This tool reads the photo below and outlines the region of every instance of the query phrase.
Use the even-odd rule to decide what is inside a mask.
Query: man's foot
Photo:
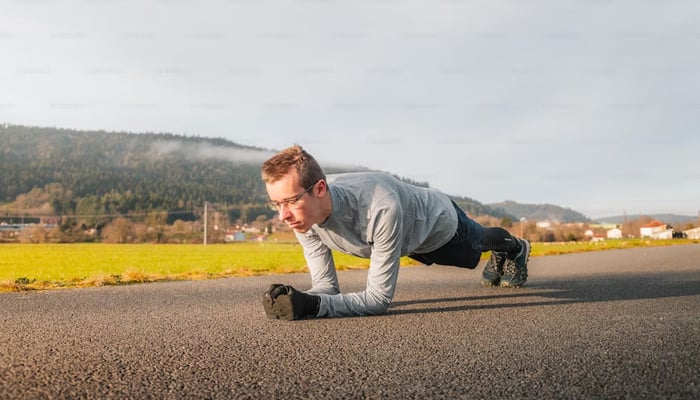
[[[500,281],[500,287],[520,287],[526,282],[528,274],[527,273],[527,265],[531,248],[530,243],[524,239],[517,239],[521,248],[519,252],[513,257],[507,257],[504,264],[503,271]]]
[[[501,278],[503,274],[503,268],[507,255],[505,252],[501,252],[491,251],[491,255],[486,264],[482,273],[482,279],[481,281],[484,286],[498,286],[500,282]]]

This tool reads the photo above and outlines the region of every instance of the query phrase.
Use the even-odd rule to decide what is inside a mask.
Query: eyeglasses
[[[293,207],[305,194],[310,192],[314,187],[318,181],[307,188],[302,192],[295,196],[279,201],[271,200],[267,201],[267,205],[273,210],[278,211],[280,210],[282,206]]]

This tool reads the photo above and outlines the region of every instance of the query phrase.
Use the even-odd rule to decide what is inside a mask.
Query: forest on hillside
[[[259,166],[249,162],[204,156],[201,151],[204,144],[211,149],[254,153],[262,150],[242,146],[223,140],[160,134],[109,133],[100,131],[76,131],[48,128],[36,128],[16,126],[3,126],[0,131],[0,202],[6,203],[3,214],[76,215],[125,215],[159,210],[166,211],[185,219],[196,210],[203,207],[205,200],[225,205],[235,213],[246,207],[261,208],[255,212],[265,213],[261,206],[265,200],[264,186],[260,180]]]

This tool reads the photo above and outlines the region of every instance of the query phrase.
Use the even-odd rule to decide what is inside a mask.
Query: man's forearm
[[[391,297],[367,290],[362,292],[330,295],[326,294],[319,294],[321,301],[318,317],[337,317],[385,314],[391,303]]]

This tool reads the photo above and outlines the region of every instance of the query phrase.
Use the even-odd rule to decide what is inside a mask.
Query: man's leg
[[[520,245],[517,238],[513,237],[507,230],[497,227],[483,227],[483,236],[482,251],[492,251],[515,254],[520,251]]]
[[[414,254],[409,254],[410,257],[424,264],[429,265],[433,264],[448,265],[471,269],[476,268],[480,260],[482,250],[481,250],[483,239],[482,235],[483,231],[482,226],[475,221],[471,219],[453,202],[458,218],[458,227],[452,239],[440,248],[430,253]]]
[[[496,227],[491,228],[482,226],[467,216],[458,206],[454,204],[458,217],[458,226],[457,231],[451,241],[435,251],[423,254],[412,254],[408,256],[428,265],[435,263],[443,265],[450,265],[472,269],[477,267],[482,252],[491,251],[491,257],[487,263],[482,276],[482,282],[486,285],[498,285],[512,287],[522,286],[527,277],[527,258],[529,254],[530,247],[527,241],[513,237],[504,229]]]
[[[486,264],[482,273],[482,284],[486,286],[499,286],[503,275],[503,269],[507,256],[509,250],[513,252],[520,249],[516,239],[514,238],[504,229],[496,227],[483,227],[483,236],[482,251],[491,251],[490,257]]]

